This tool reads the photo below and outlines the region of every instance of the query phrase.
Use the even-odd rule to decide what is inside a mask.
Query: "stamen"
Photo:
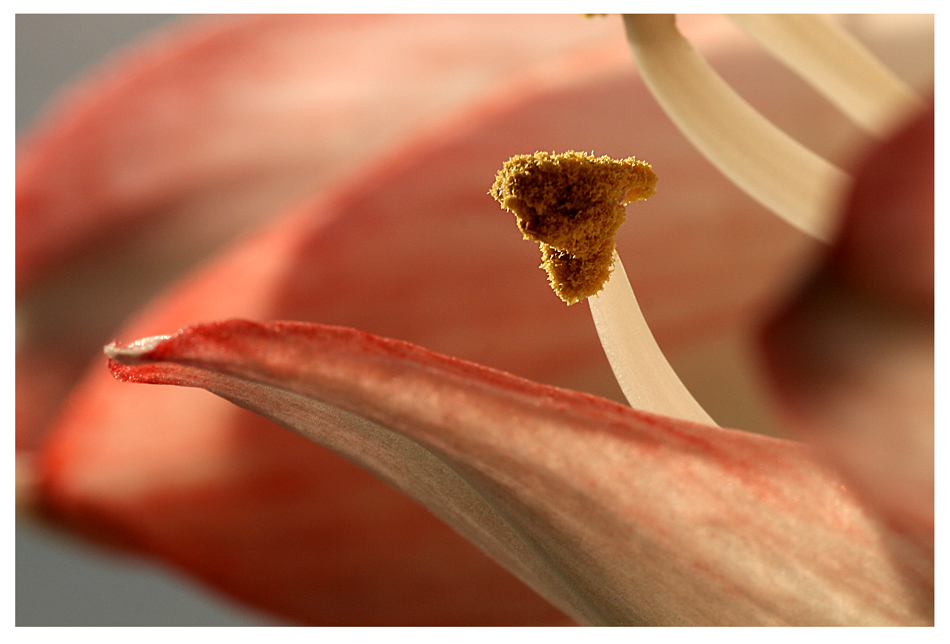
[[[838,203],[850,180],[847,174],[795,141],[768,121],[729,87],[679,33],[673,15],[624,16],[629,42],[639,70],[654,96],[684,135],[718,168],[734,183],[752,197],[796,227],[821,240],[829,240],[833,231]]]
[[[840,109],[854,122],[875,136],[882,137],[889,133],[895,121],[906,114],[923,108],[923,103],[913,90],[894,74],[847,32],[825,17],[814,15],[760,15],[744,14],[730,16],[733,21],[774,56],[801,77]]]
[[[710,425],[716,424],[684,386],[657,344],[642,314],[619,257],[614,252],[615,262],[611,276],[600,293],[588,299],[592,316],[601,342],[616,379],[629,403],[633,407],[673,417]]]
[[[533,155],[518,155],[505,163],[490,192],[503,207],[515,214],[524,237],[539,242],[552,289],[569,305],[588,297],[597,332],[618,382],[631,406],[651,412],[707,424],[715,424],[689,393],[663,355],[643,317],[615,248],[614,237],[625,217],[624,204],[648,198],[654,194],[657,179],[649,164],[630,158],[620,161],[573,152],[555,155],[539,152]]]

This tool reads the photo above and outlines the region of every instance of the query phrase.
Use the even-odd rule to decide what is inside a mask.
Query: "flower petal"
[[[83,431],[57,432],[36,463],[44,515],[74,535],[170,564],[233,599],[295,623],[337,626],[413,626],[560,625],[571,621],[415,502],[355,466],[299,436],[278,430],[264,418],[236,408],[195,404],[202,392],[183,390],[178,393],[141,388],[132,396],[116,396],[120,385],[102,368],[100,380],[91,380],[69,406],[63,420],[68,427],[85,423]],[[130,425],[135,410],[159,407],[172,407],[190,418],[192,425],[167,423],[161,414],[143,416]]]
[[[299,324],[232,321],[188,328],[176,334],[108,348],[115,376],[126,381],[204,387],[235,403],[261,413],[350,458],[417,498],[570,614],[593,623],[661,623],[726,624],[923,623],[932,618],[932,589],[904,578],[911,560],[892,561],[879,531],[836,478],[816,464],[805,449],[787,442],[657,417],[582,394],[542,386],[408,345],[341,328]]]
[[[872,153],[861,167],[847,208],[844,229],[826,264],[790,305],[769,325],[764,336],[764,356],[775,394],[784,408],[789,433],[817,446],[893,528],[911,533],[933,552],[934,502],[934,114],[933,107]]]
[[[595,62],[607,48],[616,25],[569,16],[457,16],[284,15],[202,18],[165,33],[106,67],[67,96],[42,126],[21,147],[17,171],[17,282],[24,285],[77,247],[105,234],[112,238],[132,221],[151,218],[173,219],[189,238],[177,240],[180,254],[201,241],[213,245],[325,185],[373,151],[389,145],[482,92],[541,63],[557,69],[560,54],[585,50]]]

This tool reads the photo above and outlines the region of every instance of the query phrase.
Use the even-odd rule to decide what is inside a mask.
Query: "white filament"
[[[793,225],[816,238],[827,241],[833,233],[838,202],[850,182],[847,174],[795,141],[768,121],[733,91],[679,33],[673,15],[624,16],[629,42],[639,70],[654,96],[671,119],[696,148],[734,183],[752,197]]]
[[[743,15],[730,16],[733,21],[774,56],[815,88],[854,122],[875,136],[882,137],[888,134],[896,120],[914,110],[922,108],[923,103],[916,93],[878,60],[860,43],[847,32],[825,17],[813,15]]]
[[[715,423],[688,391],[665,358],[643,317],[619,257],[615,251],[613,272],[600,294],[588,298],[592,316],[603,348],[616,378],[629,404],[635,408],[663,415],[715,426]]]

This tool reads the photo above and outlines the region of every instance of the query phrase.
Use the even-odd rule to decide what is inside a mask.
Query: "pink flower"
[[[51,519],[84,536],[161,558],[250,603],[291,619],[314,623],[563,623],[567,620],[620,624],[925,623],[933,621],[932,385],[933,352],[932,202],[922,201],[933,165],[926,117],[878,150],[845,119],[717,21],[683,20],[689,38],[782,127],[859,177],[832,254],[743,195],[695,152],[666,119],[635,71],[617,18],[485,17],[266,17],[229,20],[157,46],[71,104],[24,148],[18,161],[18,277],[24,298],[50,268],[85,244],[130,244],[133,269],[90,271],[93,285],[115,300],[117,279],[137,276],[150,247],[174,269],[178,244],[286,208],[289,214],[237,244],[159,298],[117,333],[123,339],[144,338],[209,319],[170,336],[110,349],[112,373],[122,380],[203,387],[313,439],[411,495],[540,594],[540,598],[405,496],[304,439],[199,391],[122,385],[96,363],[83,378],[45,433],[18,419],[18,445],[36,454],[37,506]],[[566,308],[547,290],[533,254],[486,193],[496,170],[510,155],[536,149],[574,149],[649,159],[661,178],[657,197],[632,209],[617,246],[659,344],[690,364],[690,350],[743,344],[770,317],[764,355],[785,413],[775,426],[814,447],[622,406],[593,327],[581,307]],[[24,304],[27,335],[18,358],[18,413],[55,398],[39,376],[69,374],[86,349],[70,338],[75,353],[44,349],[74,325],[30,326]],[[855,25],[891,64],[933,34],[903,20]],[[706,410],[722,424],[742,426],[746,404],[733,417],[714,393]],[[880,195],[880,167],[906,168],[908,176]],[[706,366],[728,391],[723,372],[737,353],[725,351]],[[819,285],[794,298],[792,289],[820,264]],[[903,272],[881,270],[927,254],[932,257]],[[888,216],[898,208],[910,218],[896,233]],[[925,91],[933,76],[910,57]],[[314,189],[319,197],[296,207],[291,203]],[[152,225],[138,239],[122,231]],[[369,150],[388,149],[369,163]]]

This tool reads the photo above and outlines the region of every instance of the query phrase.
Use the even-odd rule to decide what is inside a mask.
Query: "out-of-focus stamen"
[[[832,235],[840,198],[850,182],[847,174],[795,141],[767,120],[733,91],[679,33],[672,15],[624,16],[629,42],[640,72],[654,96],[684,135],[718,168],[734,183],[752,197],[793,225],[814,237],[827,241]]]
[[[909,86],[896,76],[860,43],[847,32],[825,17],[814,15],[763,15],[744,14],[730,16],[733,21],[775,57],[801,77],[834,104],[855,123],[877,137],[883,137],[890,133],[895,122],[909,113],[923,108],[923,102]]]

